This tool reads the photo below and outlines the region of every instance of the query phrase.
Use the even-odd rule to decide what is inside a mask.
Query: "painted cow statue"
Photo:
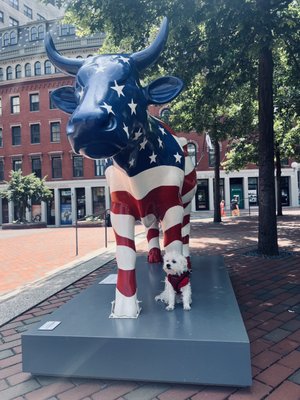
[[[115,297],[111,317],[122,318],[136,318],[140,313],[135,273],[136,253],[134,239],[135,220],[141,220],[146,228],[149,249],[148,262],[161,262],[161,255],[159,245],[159,222],[163,231],[165,252],[176,252],[189,258],[188,240],[189,234],[190,203],[195,193],[196,177],[194,167],[186,151],[184,139],[178,138],[165,124],[148,114],[147,105],[168,103],[181,92],[183,84],[177,77],[161,77],[145,87],[140,86],[139,73],[157,60],[166,42],[168,34],[168,21],[164,18],[157,36],[148,48],[132,54],[99,55],[85,59],[70,59],[60,54],[56,49],[49,32],[45,40],[45,44],[49,59],[60,70],[77,78],[75,86],[62,87],[52,92],[52,100],[62,110],[71,114],[67,127],[67,134],[74,152],[92,159],[107,159],[106,177],[110,188],[111,198],[111,221],[115,234],[117,247],[116,254],[118,273]]]

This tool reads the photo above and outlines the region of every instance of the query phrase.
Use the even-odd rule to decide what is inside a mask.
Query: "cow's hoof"
[[[148,256],[147,258],[149,263],[161,263],[163,261],[160,249],[158,248],[153,248],[149,250]]]

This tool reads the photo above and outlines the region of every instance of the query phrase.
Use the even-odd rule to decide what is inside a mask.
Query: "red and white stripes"
[[[137,297],[137,289],[135,271],[136,254],[134,240],[134,228],[136,219],[141,219],[146,228],[149,251],[148,262],[161,262],[161,256],[159,242],[159,230],[158,221],[160,221],[164,236],[164,246],[165,252],[176,252],[189,257],[188,249],[190,204],[195,192],[195,172],[193,166],[186,162],[186,171],[182,171],[178,168],[170,166],[160,166],[144,171],[130,178],[122,169],[115,165],[108,168],[106,174],[110,187],[111,195],[111,221],[115,234],[117,246],[116,256],[118,267],[118,275],[115,300],[113,306],[111,317],[116,318],[135,318],[139,315],[140,309]]]

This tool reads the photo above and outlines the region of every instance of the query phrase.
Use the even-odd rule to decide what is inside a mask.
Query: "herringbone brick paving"
[[[229,271],[239,305],[241,310],[251,343],[253,382],[252,388],[219,387],[135,382],[121,382],[102,380],[72,379],[33,376],[22,372],[20,334],[32,324],[39,320],[42,315],[50,313],[85,288],[116,267],[113,261],[53,296],[0,328],[0,400],[29,400],[113,400],[117,399],[132,400],[251,400],[300,400],[300,228],[299,212],[278,219],[279,244],[285,252],[282,258],[271,259],[256,257],[252,251],[256,249],[257,235],[257,219],[253,217],[248,218],[226,219],[223,224],[217,225],[209,221],[192,221],[191,248],[193,254],[223,254]],[[138,246],[138,251],[145,251],[145,244]]]

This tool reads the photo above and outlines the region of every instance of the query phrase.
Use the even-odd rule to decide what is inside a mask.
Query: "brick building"
[[[47,176],[47,184],[53,191],[53,200],[47,203],[32,204],[32,212],[27,216],[29,220],[37,215],[50,225],[68,225],[84,215],[99,214],[109,208],[109,196],[107,184],[104,175],[104,166],[102,160],[95,161],[73,154],[65,134],[68,116],[54,107],[50,100],[51,90],[64,85],[73,85],[73,78],[62,74],[53,67],[45,53],[43,40],[46,31],[50,30],[59,51],[73,58],[80,57],[84,58],[96,53],[101,44],[101,35],[84,38],[76,38],[73,26],[61,24],[57,21],[38,20],[23,26],[0,29],[0,186],[5,187],[4,181],[9,179],[9,172],[21,168],[24,175],[34,172],[40,177]],[[189,151],[197,167],[198,189],[193,205],[193,211],[213,210],[213,176],[214,152],[207,144],[205,136],[194,133],[182,134],[187,137]],[[257,205],[258,171],[255,166],[250,166],[242,171],[228,174],[221,172],[221,195],[228,209],[233,195],[239,196],[241,209]],[[287,206],[298,206],[298,190],[297,171],[288,165],[283,169],[282,186],[282,203]],[[0,198],[0,223],[11,222],[15,219],[14,205]],[[152,106],[150,112],[155,115],[165,117],[168,113],[168,107]],[[225,156],[227,143],[221,143],[221,161]],[[11,40],[5,41],[5,35]]]

